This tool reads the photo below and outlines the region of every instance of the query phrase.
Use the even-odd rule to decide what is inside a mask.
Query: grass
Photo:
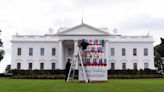
[[[160,78],[162,79],[112,79],[106,82],[102,83],[90,83],[84,84],[86,83],[81,83],[77,81],[68,82],[64,82],[64,80],[41,80],[23,79],[12,79],[0,78],[0,92],[164,92],[164,79]]]

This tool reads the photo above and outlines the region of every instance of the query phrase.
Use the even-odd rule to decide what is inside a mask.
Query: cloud
[[[163,34],[164,26],[164,18],[155,18],[149,15],[142,15],[140,16],[136,16],[130,17],[119,23],[119,25],[120,33],[124,35],[146,35],[148,33],[154,37],[154,42],[155,40],[154,45],[161,43],[160,42],[160,37],[163,37],[164,33]]]
[[[142,29],[149,29],[153,30],[164,29],[164,18],[153,18],[148,15],[144,15],[142,16],[137,16],[129,18],[125,21],[124,20],[122,24],[121,22],[122,26],[124,26],[129,28]]]
[[[87,8],[91,7],[96,8],[107,7],[114,6],[119,4],[132,3],[136,2],[136,0],[131,1],[133,0],[74,0],[74,4],[77,6],[81,7],[82,8]]]
[[[160,40],[159,37],[164,35],[163,31],[164,29],[164,11],[163,0],[0,0],[0,28],[2,31],[1,37],[4,43],[4,48],[6,52],[5,58],[0,64],[0,70],[2,70],[1,66],[5,66],[7,64],[11,62],[11,45],[10,41],[12,36],[17,32],[21,34],[27,34],[25,35],[35,34],[42,35],[48,32],[49,27],[53,28],[55,32],[61,27],[71,27],[80,24],[83,15],[84,21],[83,22],[91,25],[95,27],[108,27],[110,34],[114,28],[118,28],[120,34],[127,35],[144,35],[148,32],[154,36],[156,42],[158,42],[154,44],[158,44]],[[83,14],[82,13],[83,10]]]

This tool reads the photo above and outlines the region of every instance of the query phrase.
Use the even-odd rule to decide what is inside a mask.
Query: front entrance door
[[[69,57],[69,58],[73,57],[73,52],[74,54],[73,50],[74,52],[73,48],[68,48],[67,51],[67,57]]]
[[[72,59],[73,58],[74,50],[74,41],[72,40],[64,40],[63,44],[64,46],[63,45],[64,49],[63,53],[64,55],[64,60],[65,62],[64,63],[66,64],[68,58]]]

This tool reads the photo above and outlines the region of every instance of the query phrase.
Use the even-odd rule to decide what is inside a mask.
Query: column
[[[59,49],[58,62],[58,69],[63,69],[64,68],[63,64],[64,66],[63,61],[63,47],[62,40],[59,40],[59,45],[58,49]]]
[[[105,57],[107,61],[107,69],[109,69],[109,63],[110,65],[109,58],[109,51],[108,47],[109,49],[109,44],[108,40],[105,40]]]
[[[74,40],[74,49],[74,53],[77,53],[75,50],[77,50],[78,42],[78,40]],[[78,69],[78,62],[76,62],[75,70],[76,69]]]
[[[78,40],[74,40],[74,51],[76,48],[77,45],[78,47]]]

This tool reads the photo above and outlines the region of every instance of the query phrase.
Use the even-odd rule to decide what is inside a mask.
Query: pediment
[[[81,24],[81,25],[76,26],[72,28],[70,28],[58,33],[60,35],[101,35],[104,36],[102,35],[107,36],[109,35],[109,33],[104,31],[105,30],[101,30],[97,28],[95,28],[89,25],[85,24]]]

